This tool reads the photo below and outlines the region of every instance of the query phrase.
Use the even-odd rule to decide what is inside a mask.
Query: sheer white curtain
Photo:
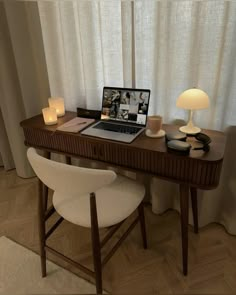
[[[233,112],[236,108],[235,60],[236,44],[236,3],[229,1],[165,1],[144,2],[136,1],[135,6],[136,19],[135,24],[136,68],[136,82],[140,87],[147,86],[152,89],[151,112],[162,114],[166,123],[176,118],[187,118],[186,112],[176,108],[175,103],[178,96],[183,90],[194,87],[205,90],[210,95],[211,107],[207,110],[196,112],[195,121],[202,127],[221,129],[228,125],[235,124],[236,119]]]
[[[46,59],[49,78],[50,89],[52,95],[62,95],[65,99],[67,109],[75,110],[79,106],[95,109],[101,109],[101,98],[103,86],[108,85],[120,86],[127,85],[131,86],[132,80],[132,50],[131,46],[132,40],[131,29],[132,27],[131,2],[109,1],[80,1],[42,2],[38,3],[44,43],[44,48]]]
[[[187,113],[183,110],[177,109],[175,105],[176,99],[183,90],[192,87],[197,87],[203,89],[210,95],[211,107],[207,110],[196,112],[195,119],[199,126],[218,129],[222,129],[229,125],[235,124],[235,117],[233,112],[236,108],[235,60],[234,56],[236,48],[236,3],[228,1],[136,1],[132,2],[112,1],[76,1],[52,2],[42,1],[38,3],[50,88],[52,95],[63,95],[66,100],[67,109],[75,110],[77,104],[100,110],[100,99],[103,85],[126,86],[133,86],[152,89],[150,113],[160,113],[166,123],[178,118],[187,118]]]
[[[1,82],[1,106],[4,124],[15,164],[19,175],[28,176],[22,132],[19,126],[19,121],[40,112],[42,107],[47,105],[47,97],[52,96],[64,96],[67,110],[75,110],[77,106],[100,109],[102,89],[104,85],[146,88],[151,88],[150,114],[161,114],[166,124],[178,119],[187,119],[187,113],[175,106],[176,99],[181,92],[188,88],[197,87],[207,92],[210,98],[210,109],[195,112],[195,121],[197,125],[204,128],[224,130],[228,126],[235,125],[236,121],[234,114],[236,110],[236,76],[235,63],[236,41],[236,3],[232,1],[77,1],[62,1],[8,2],[0,3],[3,40],[8,41],[1,44],[1,56],[5,57],[4,62],[0,64]],[[234,180],[236,173],[236,167],[232,165],[235,146],[235,127],[228,128],[229,138],[220,186],[216,191],[200,192],[200,226],[215,221],[223,223],[231,233],[236,233],[236,224],[233,218],[232,208],[236,209],[236,197]],[[158,213],[172,207],[179,209],[176,197],[179,189],[174,185],[153,178],[151,187],[153,210]]]

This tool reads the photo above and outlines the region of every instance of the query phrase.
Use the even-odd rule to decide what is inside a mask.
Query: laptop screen
[[[147,117],[149,104],[150,94],[150,90],[146,89],[117,88],[113,87],[104,87],[103,92],[102,108],[101,117],[102,120],[109,120],[121,122],[126,122],[140,125],[142,126],[146,126]]]

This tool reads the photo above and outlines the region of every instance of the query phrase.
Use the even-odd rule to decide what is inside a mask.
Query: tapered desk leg
[[[188,221],[189,213],[188,209],[189,205],[189,185],[184,184],[180,184],[180,200],[181,218],[181,222],[182,242],[182,256],[183,270],[183,274],[186,275],[187,275],[188,269]]]
[[[71,165],[71,157],[67,156],[66,157],[66,164]]]
[[[198,233],[198,206],[197,193],[197,189],[193,187],[190,188],[191,195],[192,211],[193,215],[194,227],[194,232],[197,233]]]

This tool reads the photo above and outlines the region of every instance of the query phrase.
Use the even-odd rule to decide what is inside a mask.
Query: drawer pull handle
[[[101,147],[99,150],[100,157],[103,158],[104,153],[103,155],[103,149]]]
[[[97,155],[97,151],[95,145],[93,148],[93,155],[96,156]]]

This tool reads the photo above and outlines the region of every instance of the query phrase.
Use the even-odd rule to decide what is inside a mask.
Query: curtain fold
[[[16,66],[11,43],[10,34],[8,30],[8,26],[6,12],[4,8],[2,3],[0,3],[1,7],[0,14],[0,23],[1,21],[0,27],[2,40],[0,50],[0,56],[5,58],[1,59],[0,69],[1,83],[0,91],[2,116],[4,121],[4,126],[0,126],[3,131],[5,128],[8,132],[8,137],[9,143],[14,161],[17,168],[17,172],[21,175],[27,175],[27,171],[25,171],[26,156],[25,153],[23,139],[23,132],[18,123],[25,117],[24,109],[21,103],[17,98],[21,96],[21,91],[19,82],[18,77],[16,73]],[[5,136],[1,136],[1,141],[5,140],[7,146],[6,138]],[[5,156],[1,151],[2,157],[7,158],[8,155]],[[3,121],[0,121],[1,125],[3,125]]]
[[[3,121],[0,121],[0,126],[2,130],[6,129],[11,152],[18,175],[22,177],[27,177],[32,176],[32,170],[27,160],[25,151],[23,130],[20,126],[20,122],[26,118],[40,113],[42,108],[46,105],[47,99],[50,96],[47,75],[47,71],[42,44],[41,31],[37,3],[19,2],[0,2],[0,32],[1,36],[0,53],[1,57],[0,68],[0,106],[2,113]],[[4,162],[8,155],[1,153]],[[1,137],[1,141],[6,141],[6,137]]]
[[[10,146],[7,134],[4,123],[1,110],[0,108],[0,166],[4,166],[5,170],[9,170],[15,168],[14,161],[12,155]]]
[[[11,168],[14,164],[19,175],[25,177],[32,175],[26,158],[23,133],[19,125],[20,121],[41,112],[42,108],[48,105],[47,98],[51,96],[63,96],[67,110],[76,110],[76,106],[100,110],[103,86],[151,88],[150,114],[162,115],[164,123],[171,123],[181,119],[187,120],[187,111],[176,108],[176,100],[180,93],[189,88],[196,87],[205,90],[210,98],[210,108],[194,112],[194,120],[199,127],[211,129],[227,130],[228,138],[220,186],[212,191],[199,191],[199,219],[200,227],[214,221],[222,223],[230,233],[236,234],[236,223],[232,215],[236,207],[235,179],[236,171],[234,163],[236,112],[236,68],[235,64],[236,40],[236,3],[232,1],[88,1],[68,0],[68,1],[0,2],[0,32],[1,36],[0,53],[2,58],[0,64],[0,106],[2,113],[0,140],[0,153],[5,167],[7,158]],[[153,212],[160,213],[171,207],[179,210],[178,195],[178,186],[152,177],[150,188]],[[2,151],[8,150],[8,155]],[[148,178],[142,181],[148,183]]]

